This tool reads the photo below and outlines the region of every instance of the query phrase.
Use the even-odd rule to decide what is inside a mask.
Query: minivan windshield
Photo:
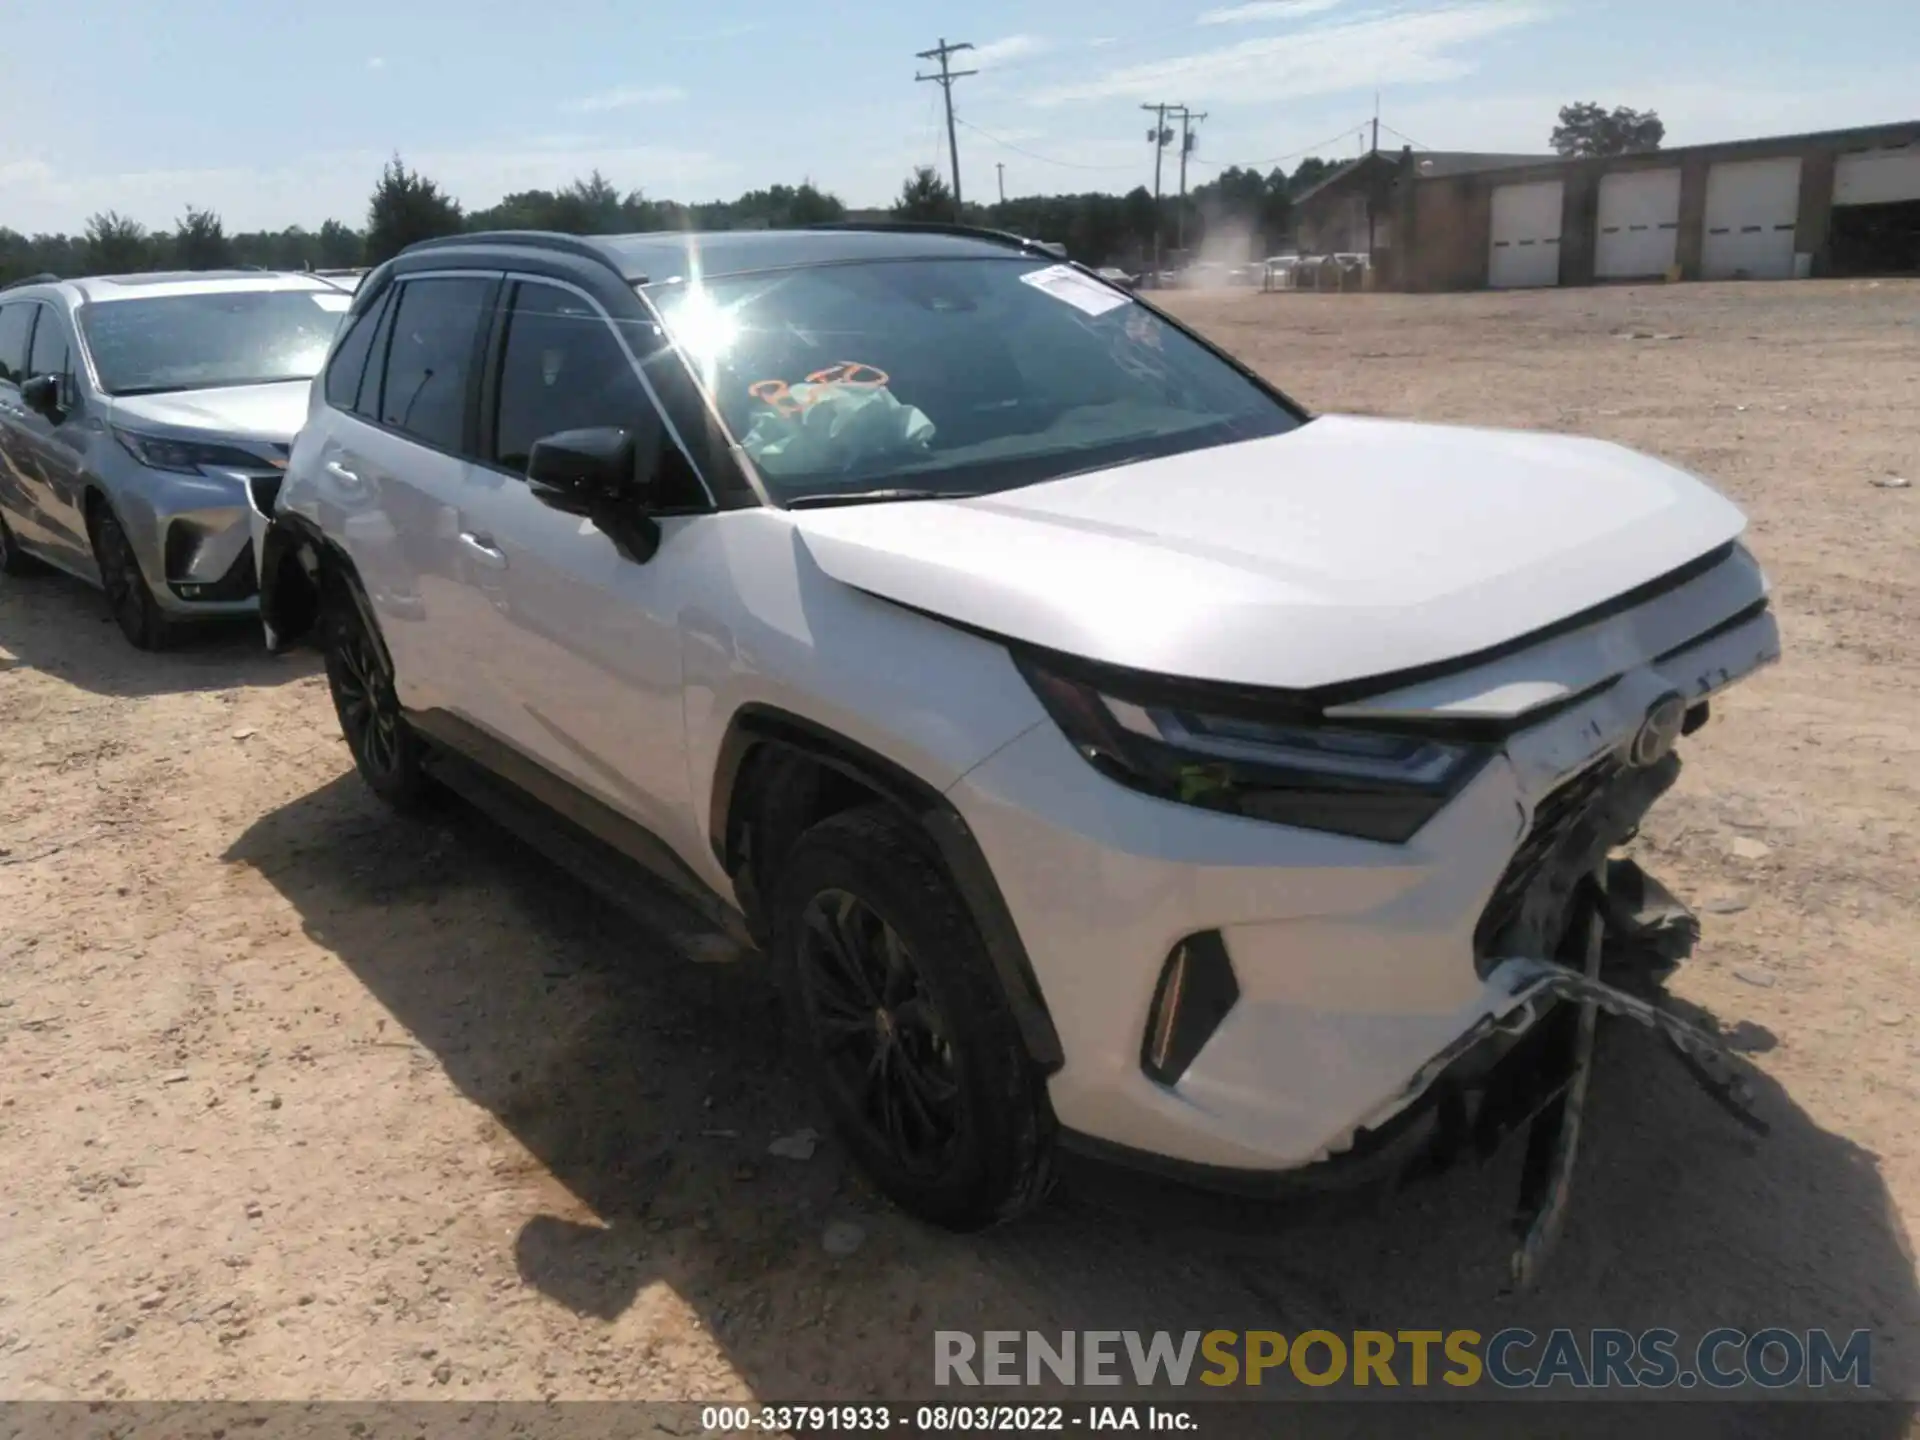
[[[1283,432],[1301,421],[1273,395],[1129,296],[1073,267],[1009,257],[881,260],[825,264],[646,287],[644,291],[706,388],[734,438],[782,502],[938,497],[980,493]]]
[[[275,290],[236,290],[96,301],[81,307],[80,324],[103,389],[110,395],[126,395],[311,379],[319,371],[351,296],[339,291]]]

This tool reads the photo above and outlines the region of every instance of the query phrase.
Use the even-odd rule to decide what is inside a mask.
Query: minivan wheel
[[[20,548],[3,515],[0,515],[0,574],[18,576],[32,573],[38,568],[33,559]]]
[[[819,1090],[838,1132],[878,1187],[896,1203],[924,1220],[955,1230],[973,1230],[1020,1214],[1044,1195],[1049,1177],[1054,1128],[1042,1078],[1031,1062],[974,925],[917,823],[890,808],[868,808],[833,816],[801,836],[774,882],[771,910],[777,958]]]
[[[139,650],[154,651],[164,648],[171,637],[173,628],[152,593],[129,538],[112,510],[102,507],[92,529],[94,553],[111,613],[127,641]]]
[[[360,775],[377,796],[394,808],[404,812],[418,809],[431,785],[423,767],[424,749],[418,737],[406,722],[378,646],[351,598],[336,594],[327,605],[322,637],[327,677],[341,729]]]

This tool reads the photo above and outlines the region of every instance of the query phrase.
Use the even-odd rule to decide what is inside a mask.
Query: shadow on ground
[[[1766,1076],[1754,1075],[1771,1138],[1756,1140],[1730,1121],[1647,1033],[1623,1024],[1606,1029],[1567,1235],[1539,1291],[1504,1295],[1516,1155],[1327,1215],[1211,1198],[1073,1163],[1048,1208],[1021,1224],[971,1238],[930,1232],[871,1198],[831,1140],[806,1164],[768,1157],[768,1140],[819,1119],[791,1079],[760,963],[690,965],[483,819],[451,803],[432,821],[387,820],[349,776],[262,818],[228,852],[282,889],[309,930],[580,1203],[580,1212],[532,1219],[514,1241],[522,1278],[583,1316],[615,1317],[648,1285],[665,1282],[696,1308],[743,1378],[763,1400],[931,1396],[934,1329],[1320,1329],[1669,1327],[1692,1339],[1719,1325],[1875,1331],[1875,1388],[1912,1397],[1920,1308],[1911,1255],[1872,1155],[1817,1126]],[[1777,1404],[1760,1415],[1689,1406],[1688,1434],[1767,1434],[1812,1412]],[[1821,1407],[1822,1434],[1907,1435],[1905,1408]],[[843,1262],[822,1253],[822,1227],[839,1218],[864,1227],[865,1245]],[[1519,1424],[1519,1406],[1468,1407],[1473,1434]],[[1571,1434],[1573,1418],[1557,1407],[1550,1429]]]
[[[306,652],[276,658],[267,654],[258,620],[250,617],[205,621],[183,627],[167,649],[153,654],[132,648],[113,621],[101,593],[71,576],[49,571],[26,576],[0,578],[0,652],[0,671],[29,666],[101,695],[129,697],[274,685],[312,673],[318,661]]]

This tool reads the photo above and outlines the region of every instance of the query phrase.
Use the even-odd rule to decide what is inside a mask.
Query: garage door
[[[1497,186],[1491,194],[1491,245],[1489,265],[1489,285],[1495,288],[1551,286],[1559,284],[1563,185],[1557,181]]]
[[[1920,199],[1920,142],[1912,145],[1843,154],[1837,162],[1833,202],[1837,206],[1895,203]]]
[[[1605,175],[1600,182],[1596,274],[1605,280],[1663,276],[1676,263],[1681,186],[1679,169],[1658,169]]]
[[[1794,272],[1795,230],[1799,207],[1800,158],[1721,163],[1711,167],[1708,179],[1701,274],[1708,279],[1753,278],[1790,278]]]

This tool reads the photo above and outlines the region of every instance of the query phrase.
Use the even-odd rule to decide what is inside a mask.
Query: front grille
[[[1499,881],[1474,931],[1475,958],[1484,961],[1493,958],[1491,949],[1503,931],[1517,918],[1529,891],[1604,796],[1621,770],[1621,762],[1611,755],[1561,784],[1539,802],[1528,830]]]

